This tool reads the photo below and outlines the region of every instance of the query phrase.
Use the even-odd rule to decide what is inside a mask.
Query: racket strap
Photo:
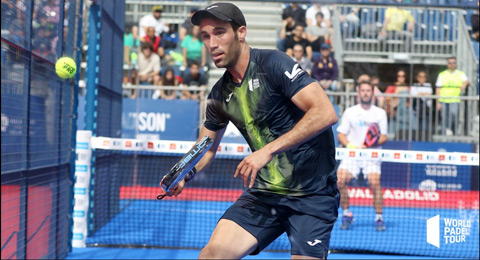
[[[196,168],[194,167],[193,166],[192,170],[190,170],[189,174],[188,172],[185,178],[184,179],[186,183],[193,179],[195,175],[197,172]]]

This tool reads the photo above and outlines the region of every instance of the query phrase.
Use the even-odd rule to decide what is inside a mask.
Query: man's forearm
[[[270,143],[265,146],[270,151],[272,155],[278,154],[284,152],[309,140],[313,137],[321,133],[330,127],[338,121],[337,117],[332,106],[331,111],[321,111],[321,109],[312,109],[306,112],[302,119],[289,131]]]

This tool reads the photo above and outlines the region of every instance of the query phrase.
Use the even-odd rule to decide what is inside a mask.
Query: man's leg
[[[341,197],[340,204],[343,210],[348,210],[349,208],[348,186],[348,184],[353,177],[351,173],[346,169],[338,169],[337,174],[337,179],[338,177],[337,184],[338,188],[341,194]]]
[[[341,229],[348,229],[351,224],[353,221],[353,216],[352,212],[349,211],[349,204],[348,185],[347,185],[353,177],[353,175],[346,169],[339,168],[337,172],[337,185],[341,195],[340,204],[343,210],[343,215],[342,220]]]
[[[209,242],[200,252],[199,259],[239,259],[244,257],[254,251],[257,247],[258,243],[256,238],[251,234],[236,223],[227,219],[221,219],[214,230]]]
[[[377,231],[381,231],[385,230],[385,227],[383,221],[383,193],[381,188],[380,179],[381,176],[380,173],[374,172],[368,174],[367,178],[369,182],[373,195],[373,202],[376,215],[375,221],[377,225]]]

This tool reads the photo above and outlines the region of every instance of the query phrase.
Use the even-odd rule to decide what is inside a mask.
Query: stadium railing
[[[442,125],[441,113],[436,108],[436,103],[440,97],[435,95],[418,97],[420,96],[405,94],[378,94],[376,98],[383,101],[383,108],[387,110],[387,114],[392,115],[388,120],[389,133],[389,140],[416,141],[453,142],[472,143],[479,144],[478,134],[478,123],[479,109],[479,96],[460,96],[459,114],[453,123],[452,135],[447,135],[445,127]],[[340,117],[346,109],[358,103],[357,100],[357,93],[354,89],[353,80],[344,80],[342,89],[345,91],[327,91],[327,95],[334,97],[335,104],[338,108],[338,112]],[[181,91],[185,90],[194,91],[205,90],[199,87],[160,86],[146,85],[123,85],[125,97],[129,97],[131,92],[136,92],[135,98],[142,99],[152,99],[153,95],[156,90],[174,90]],[[398,99],[409,106],[401,108],[386,107],[387,99]],[[203,109],[206,103],[199,102],[200,109],[199,122],[203,122],[204,118]],[[202,101],[206,100],[206,95],[201,98]]]

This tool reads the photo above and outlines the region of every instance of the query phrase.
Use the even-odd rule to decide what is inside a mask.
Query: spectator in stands
[[[408,130],[410,129],[416,131],[418,127],[418,122],[414,113],[412,109],[408,98],[404,97],[387,97],[385,100],[386,111],[389,119],[392,120],[391,125],[391,131],[398,136],[399,139],[407,138]],[[404,69],[399,69],[396,74],[396,80],[394,84],[387,87],[385,93],[390,94],[409,94],[410,88],[406,80],[408,75]]]
[[[455,57],[450,57],[447,61],[447,69],[439,74],[436,83],[436,95],[443,97],[437,103],[437,108],[441,113],[441,118],[442,134],[450,136],[455,134],[455,125],[458,114],[460,100],[454,97],[459,97],[466,89],[470,82],[464,72],[457,69],[457,61]]]
[[[394,7],[387,7],[385,14],[385,18],[382,29],[379,34],[379,40],[385,51],[386,47],[387,40],[394,39],[404,40],[404,46],[403,51],[408,52],[412,43],[413,34],[413,30],[415,22],[414,18],[409,11],[402,8],[398,6]],[[407,30],[403,29],[407,23]],[[400,2],[403,0],[399,0]]]
[[[410,95],[415,96],[422,97],[420,98],[412,99],[413,103],[412,107],[416,114],[419,121],[419,131],[424,131],[428,130],[429,123],[432,103],[432,99],[426,99],[424,98],[433,95],[433,89],[431,84],[427,80],[427,76],[426,72],[422,70],[417,73],[416,77],[416,81],[410,89]]]
[[[323,7],[320,3],[316,3],[310,7],[306,10],[306,22],[307,26],[315,25],[316,21],[316,15],[319,11],[323,13],[323,20],[321,26],[325,28],[331,28],[330,12],[328,8],[324,6]]]
[[[169,87],[175,86],[179,86],[180,84],[179,80],[175,74],[174,69],[170,67],[168,67],[167,69],[166,67],[164,74],[161,78],[159,84],[159,85]],[[180,96],[179,95],[179,91],[173,90],[156,90],[153,95],[154,100],[155,99],[162,98],[167,100],[171,100],[175,99]]]
[[[326,90],[334,91],[338,89],[336,81],[338,74],[338,68],[336,60],[330,55],[330,46],[325,43],[321,45],[321,55],[315,58],[312,70],[312,77],[318,81],[320,85]]]
[[[160,36],[164,32],[168,32],[169,28],[169,24],[168,23],[164,23],[161,19],[163,10],[163,6],[159,5],[157,5],[152,7],[152,13],[147,15],[146,15],[140,19],[139,27],[140,31],[140,38],[143,38],[146,34],[147,30],[148,29],[146,28],[151,26],[155,28],[155,36]]]
[[[140,38],[138,32],[138,26],[132,26],[131,28],[131,32],[126,31],[128,32],[124,35],[124,64],[126,64],[135,68],[138,60],[138,54],[140,51]]]
[[[320,46],[324,43],[330,44],[329,33],[329,29],[324,27],[321,25],[323,20],[323,14],[322,12],[318,12],[315,17],[316,17],[316,23],[306,27],[305,29],[306,37],[312,47],[312,51],[315,52],[320,52]]]
[[[141,46],[141,51],[138,58],[138,75],[140,84],[152,85],[159,85],[160,80],[160,76],[159,74],[161,69],[160,64],[160,59],[158,55],[153,52],[153,48],[151,42],[143,42]]]
[[[296,44],[293,48],[293,60],[298,63],[301,67],[303,69],[309,74],[311,74],[312,67],[312,63],[311,60],[306,57],[303,46],[299,44]]]
[[[302,25],[296,25],[292,35],[288,37],[287,37],[285,46],[286,48],[286,52],[289,56],[293,57],[293,46],[297,44],[299,44],[303,46],[305,52],[308,59],[312,60],[312,49],[310,45],[310,44],[306,38],[304,38],[304,26]]]
[[[479,11],[478,7],[479,5],[479,1],[477,1],[477,10],[476,8],[473,14],[472,12],[471,19],[472,33],[472,37],[475,41],[479,41],[480,34],[480,30]]]
[[[181,25],[180,29],[179,30],[179,41],[183,41],[186,35],[192,32],[193,25],[191,22],[191,18],[196,11],[198,11],[198,8],[196,7],[191,7],[189,15],[189,17],[187,17]]]
[[[287,51],[286,50],[286,39],[293,34],[293,32],[295,28],[295,21],[294,21],[292,13],[291,13],[287,11],[283,13],[282,18],[282,24],[278,35],[279,39],[277,41],[277,49],[283,52]]]
[[[361,82],[358,87],[358,94],[360,103],[345,110],[343,114],[339,125],[337,129],[338,133],[338,139],[341,144],[350,149],[378,147],[387,141],[387,131],[388,127],[386,114],[384,110],[372,104],[372,99],[374,95],[373,86],[368,82]],[[340,204],[343,210],[341,229],[349,229],[353,221],[353,214],[349,209],[349,203],[348,184],[352,178],[357,179],[361,171],[367,180],[371,188],[373,195],[373,203],[376,215],[375,220],[375,227],[377,231],[385,231],[385,226],[382,215],[383,211],[383,193],[381,187],[381,166],[380,161],[358,160],[342,160],[337,171],[337,184],[341,194]],[[378,134],[378,141],[372,144],[366,141],[370,134]],[[375,132],[370,132],[370,125],[376,124],[379,131]]]
[[[142,42],[147,42],[151,43],[153,52],[157,54],[160,58],[163,58],[165,54],[165,51],[161,37],[162,36],[156,36],[155,33],[155,28],[151,26],[147,27],[147,34],[142,38],[141,39]]]
[[[290,14],[291,14],[296,25],[297,24],[301,24],[305,26],[306,26],[306,20],[305,22],[306,14],[306,10],[301,7],[298,2],[292,2],[290,5],[283,10],[283,14],[289,13]]]
[[[199,37],[200,30],[199,26],[193,26],[191,34],[187,34],[181,44],[184,61],[183,64],[185,67],[189,67],[192,62],[196,62],[198,64],[202,67],[206,65],[206,50],[203,43]]]
[[[195,61],[191,61],[189,68],[189,73],[185,74],[183,78],[183,82],[184,86],[199,87],[203,88],[204,89],[200,91],[196,90],[189,91],[185,90],[183,92],[183,98],[181,99],[187,99],[198,100],[203,96],[205,95],[205,92],[208,81],[205,75],[201,74],[200,72],[200,68],[199,64]]]

